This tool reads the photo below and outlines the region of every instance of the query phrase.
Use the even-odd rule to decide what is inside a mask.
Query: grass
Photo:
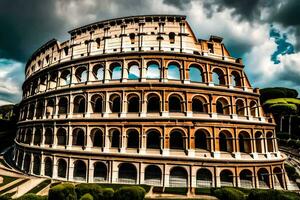
[[[17,178],[8,176],[2,176],[3,178],[3,183],[0,184],[0,187],[5,185],[13,181],[17,180]]]
[[[48,179],[44,181],[40,183],[40,184],[33,188],[29,191],[25,194],[31,193],[35,194],[42,190],[43,189],[51,183],[51,181],[52,180]]]
[[[23,180],[5,189],[1,191],[0,190],[0,195],[4,194],[6,192],[10,191],[10,190],[19,186],[23,184],[28,181],[28,179],[24,179],[26,180]]]

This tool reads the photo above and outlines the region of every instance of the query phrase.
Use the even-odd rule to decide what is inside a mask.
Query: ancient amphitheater
[[[127,17],[97,22],[70,31],[70,40],[61,43],[54,39],[49,41],[33,53],[26,66],[26,79],[23,85],[23,97],[17,135],[13,155],[13,159],[19,169],[26,173],[61,180],[81,182],[94,182],[144,184],[169,187],[207,187],[232,186],[252,188],[287,188],[287,178],[284,167],[285,156],[281,154],[278,149],[273,118],[264,114],[259,101],[259,90],[252,88],[244,71],[242,60],[231,57],[220,37],[212,36],[207,40],[197,39],[183,15],[152,15]]]

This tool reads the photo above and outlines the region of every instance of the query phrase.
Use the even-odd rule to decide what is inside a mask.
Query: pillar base
[[[189,111],[187,111],[186,114],[187,117],[193,117],[193,112]]]
[[[220,152],[216,151],[217,152],[212,152],[212,157],[216,158],[220,158]]]
[[[215,86],[213,82],[209,82],[211,83],[208,83],[208,86]]]
[[[211,113],[210,115],[212,119],[217,119],[218,117],[217,113]]]
[[[163,111],[161,115],[163,117],[169,117],[169,113],[165,111]]]
[[[190,84],[190,80],[184,80],[184,84]]]
[[[146,117],[147,113],[146,115],[146,112],[141,112],[140,115],[140,117]]]
[[[233,154],[234,158],[239,159],[241,159],[241,156],[240,152],[234,152]]]
[[[109,113],[105,112],[103,113],[103,117],[109,117]]]
[[[163,149],[162,154],[164,156],[169,156],[169,149]]]
[[[122,117],[123,118],[127,116],[127,113],[122,112],[121,114],[120,112],[120,117]]]
[[[270,159],[271,158],[271,154],[268,152],[265,154],[266,158]]]
[[[191,149],[189,149],[190,150],[187,150],[189,158],[190,157],[195,157],[195,151]]]
[[[140,150],[139,148],[139,154],[146,154],[146,149],[145,148],[141,148]]]
[[[108,153],[109,152],[109,148],[105,147],[104,146],[103,151],[104,153]]]
[[[120,153],[126,153],[126,148],[122,148],[124,147],[120,148]]]
[[[238,115],[236,114],[231,114],[231,119],[238,119]]]
[[[255,153],[252,153],[250,154],[253,159],[258,159],[258,155],[255,151]]]

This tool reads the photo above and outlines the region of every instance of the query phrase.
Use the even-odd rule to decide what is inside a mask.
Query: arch
[[[175,42],[175,38],[176,34],[174,32],[170,32],[169,35],[169,40],[171,44],[174,44]]]
[[[75,72],[75,77],[76,75],[77,81],[78,83],[82,83],[87,81],[87,75],[88,77],[87,68],[86,66],[80,66],[82,67],[78,67]]]
[[[273,137],[273,133],[271,132],[267,132],[266,135],[267,144],[267,148],[268,152],[274,152],[273,140],[274,138]]]
[[[36,155],[35,157],[34,155],[33,164],[33,174],[38,175],[40,175],[41,165],[41,161],[40,156]]]
[[[91,138],[93,146],[94,147],[102,147],[104,146],[103,133],[101,130],[102,129],[96,128],[95,128],[91,130]]]
[[[245,169],[241,171],[239,175],[240,181],[240,186],[244,188],[252,188],[253,186],[253,177],[252,173],[249,169]]]
[[[103,65],[99,64],[95,64],[97,65],[93,66],[93,74],[96,80],[102,81],[104,78],[104,69]]]
[[[85,134],[83,129],[79,128],[75,128],[72,133],[73,137],[72,145],[79,146],[84,146],[85,144]]]
[[[67,134],[66,130],[63,128],[59,128],[57,131],[57,145],[63,145],[63,146],[67,145],[67,139],[66,141]]]
[[[195,148],[198,149],[204,149],[210,151],[211,147],[211,140],[210,135],[206,130],[200,129],[202,130],[197,130],[195,133]]]
[[[232,152],[233,151],[233,147],[232,136],[230,132],[228,131],[221,131],[219,134],[219,147],[220,151]]]
[[[117,129],[113,129],[111,132],[110,136],[111,142],[110,140],[111,144],[111,147],[116,148],[120,148],[121,146],[121,135],[119,130]]]
[[[168,66],[168,79],[176,80],[180,80],[181,76],[180,75],[180,67],[177,63],[173,62],[171,62]]]
[[[169,108],[169,112],[183,112],[183,108],[181,107],[183,107],[182,103],[182,99],[180,98],[181,97],[175,94],[174,94],[170,96],[169,99],[168,104]]]
[[[206,101],[203,97],[199,96],[197,96],[193,98],[192,101],[192,111],[195,113],[204,113],[202,112],[207,113],[208,111],[207,107],[207,103]]]
[[[69,70],[65,70],[61,73],[60,80],[60,86],[63,86],[71,84],[71,74]]]
[[[122,66],[118,63],[112,63],[110,66],[111,76],[111,80],[120,80],[122,76]]]
[[[58,110],[58,114],[67,114],[68,110],[68,99],[66,97],[62,97],[59,99],[58,108],[59,106]]]
[[[59,178],[66,178],[67,174],[67,162],[63,159],[59,159],[58,162],[58,174],[57,174]]]
[[[159,96],[155,94],[150,94],[152,95],[148,95],[147,98],[147,112],[160,112],[160,100]]]
[[[258,109],[256,101],[255,102],[254,100],[250,102],[250,112],[251,116],[256,117],[257,115],[257,109]]]
[[[219,114],[225,115],[229,115],[230,114],[229,107],[230,106],[228,102],[225,98],[219,98],[216,102],[216,112]]]
[[[140,77],[140,71],[138,63],[134,62],[130,62],[128,66],[129,66],[128,71],[128,79],[135,80],[139,79]]]
[[[259,184],[259,188],[270,188],[270,185],[269,174],[268,170],[264,168],[260,168],[257,173]]]
[[[42,101],[38,101],[37,105],[36,106],[36,119],[42,119],[44,111],[44,103]]]
[[[127,148],[139,148],[139,132],[137,130],[133,129],[131,131],[130,129],[127,133]]]
[[[22,165],[24,154],[24,152],[19,150],[18,161],[17,166],[20,168],[18,169],[22,169]]]
[[[182,167],[174,167],[170,170],[169,185],[171,187],[187,187],[188,185],[188,174],[186,170]]]
[[[225,80],[225,76],[223,70],[222,70],[218,68],[214,68],[212,72],[212,76],[213,82],[215,85],[224,85],[226,84]]]
[[[259,153],[263,153],[263,145],[264,147],[263,141],[262,134],[263,136],[262,132],[258,131],[255,133],[256,152]]]
[[[96,94],[91,97],[91,102],[92,108],[94,113],[102,113],[103,111],[103,99],[101,95]]]
[[[239,151],[242,152],[246,153],[250,153],[252,152],[251,147],[251,139],[250,134],[244,131],[241,131],[239,134]]]
[[[31,161],[31,156],[28,154],[26,154],[24,160],[24,165],[23,170],[27,173],[29,173],[30,169]]]
[[[161,136],[159,132],[155,130],[151,130],[147,132],[147,148],[156,149],[160,149],[161,147]]]
[[[241,78],[240,74],[236,71],[233,71],[231,74],[231,78],[232,86],[235,87],[241,87]]]
[[[182,131],[178,130],[175,130],[170,133],[170,139],[169,143],[170,145],[170,149],[179,149],[184,150],[185,148],[185,142],[184,133]]]
[[[281,168],[279,167],[275,167],[273,170],[274,182],[275,186],[274,184],[275,189],[284,189],[284,174]]]
[[[120,113],[121,111],[121,99],[119,95],[115,94],[114,94],[110,96],[110,106],[111,112],[116,113]]]
[[[189,68],[189,73],[190,81],[195,82],[204,82],[204,79],[202,67],[198,66],[200,65],[192,64]]]
[[[84,97],[80,95],[78,95],[74,98],[73,105],[74,103],[74,108],[73,113],[85,113],[86,111],[86,102]]]
[[[128,98],[128,112],[132,113],[136,113],[140,111],[140,101],[138,96],[136,95],[130,95]]]
[[[46,112],[47,118],[49,115],[53,115],[54,113],[54,100],[53,99],[49,99],[50,100],[47,100]]]
[[[211,171],[205,168],[202,168],[198,170],[196,176],[196,183],[197,187],[212,187],[213,181],[213,177]]]
[[[242,99],[238,99],[236,102],[236,114],[242,116],[246,115],[245,114],[245,108],[244,101]]]
[[[53,132],[51,128],[46,128],[45,133],[45,144],[48,145],[52,145],[53,143]]]
[[[97,162],[95,163],[94,164],[94,182],[103,182],[107,180],[107,173],[108,175],[107,166],[102,162]]]
[[[160,67],[158,63],[156,62],[151,61],[147,63],[147,78],[150,79],[160,79],[160,75],[161,77],[160,72],[161,74],[160,70]]]
[[[35,131],[34,138],[34,145],[40,145],[41,144],[42,136],[41,129],[37,128]]]
[[[118,178],[120,183],[127,183],[136,184],[137,180],[137,171],[136,167],[132,164],[128,163],[122,163],[119,165]]]
[[[26,144],[30,144],[32,140],[32,129],[30,128],[28,129],[27,129],[26,133],[25,142]]]
[[[162,173],[161,169],[158,166],[154,165],[149,165],[145,168],[144,175],[144,179],[146,184],[150,185],[154,185],[159,186],[161,185]]]
[[[221,187],[224,186],[232,186],[230,187],[234,186],[234,178],[233,173],[229,170],[227,169],[225,169],[221,171],[220,176]]]
[[[31,119],[32,120],[34,116],[35,106],[33,103],[29,105],[29,108],[28,119]]]
[[[53,168],[52,159],[48,157],[46,159],[45,157],[44,164],[45,162],[44,174],[45,176],[52,177],[53,172]]]
[[[81,161],[83,160],[78,160],[76,161],[75,161],[74,165],[74,169],[73,178],[76,180],[85,181],[86,179],[87,170],[86,172],[86,166],[85,162]]]

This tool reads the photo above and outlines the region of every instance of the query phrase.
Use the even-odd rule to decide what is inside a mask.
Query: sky
[[[300,92],[300,43],[299,39],[300,33],[300,0],[294,0],[165,0],[42,0],[0,0],[0,105],[17,103],[21,100],[22,92],[22,83],[24,79],[24,69],[27,60],[35,50],[48,41],[53,38],[63,41],[69,39],[68,31],[87,24],[107,19],[126,16],[150,14],[176,14],[185,15],[197,37],[203,39],[209,39],[209,35],[216,35],[224,38],[223,42],[233,57],[242,57],[245,67],[245,71],[253,87],[263,88],[276,86],[294,88]]]

